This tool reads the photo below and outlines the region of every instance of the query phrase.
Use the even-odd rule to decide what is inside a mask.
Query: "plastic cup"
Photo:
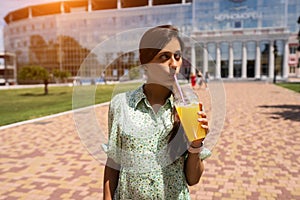
[[[200,111],[198,103],[194,103],[186,104],[186,105],[182,103],[180,104],[175,105],[175,106],[184,130],[187,137],[190,142],[200,139],[205,138],[206,134],[206,130],[201,127],[201,123],[198,122],[199,115],[197,114],[199,110]]]

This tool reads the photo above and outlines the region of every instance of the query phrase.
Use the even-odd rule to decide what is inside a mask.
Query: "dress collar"
[[[137,88],[137,89],[133,91],[132,96],[131,94],[130,99],[133,104],[134,108],[137,108],[138,104],[144,99],[146,99],[146,95],[144,94],[143,87],[144,85],[141,86]],[[165,105],[168,104],[171,106],[169,107],[173,107],[174,103],[174,99],[172,95],[171,97],[168,98],[166,103],[165,104]]]

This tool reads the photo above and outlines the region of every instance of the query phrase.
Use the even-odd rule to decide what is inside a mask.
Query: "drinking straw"
[[[184,104],[186,104],[185,100],[184,99],[182,91],[179,85],[178,80],[176,74],[174,74],[175,83],[178,90],[181,98]]]

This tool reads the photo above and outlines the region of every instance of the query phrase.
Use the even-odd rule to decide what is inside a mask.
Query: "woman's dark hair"
[[[183,42],[179,36],[179,32],[177,28],[171,25],[163,25],[152,28],[145,32],[140,41],[139,48],[139,58],[142,65],[150,62],[173,38],[177,38],[180,44],[181,50],[183,50],[184,46]],[[173,143],[169,147],[169,153],[172,160],[176,159],[181,155],[183,151],[178,151],[181,149],[187,150],[185,134],[181,132],[178,132],[180,125],[180,121],[177,113],[175,107],[172,108],[173,127],[170,133],[169,143],[174,139]],[[180,134],[181,135],[177,135],[177,133]]]
[[[180,37],[179,36],[179,32],[177,28],[171,25],[162,25],[150,29],[145,32],[140,41],[139,48],[139,57],[141,64],[145,64],[150,62],[171,40],[171,39],[176,38],[177,38],[180,44],[181,49],[185,48],[184,47],[183,43]]]

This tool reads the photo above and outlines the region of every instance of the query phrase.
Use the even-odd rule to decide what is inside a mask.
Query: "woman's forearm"
[[[199,154],[197,153],[190,153],[189,151],[187,159],[185,163],[185,174],[188,185],[192,186],[198,183],[204,170],[204,166],[203,163],[199,157]]]
[[[110,159],[108,159],[104,170],[104,178],[103,189],[104,187],[103,195],[103,199],[106,200],[112,200],[116,189],[118,184],[119,175],[119,171],[118,168],[112,167],[111,163],[112,164],[117,165]]]

